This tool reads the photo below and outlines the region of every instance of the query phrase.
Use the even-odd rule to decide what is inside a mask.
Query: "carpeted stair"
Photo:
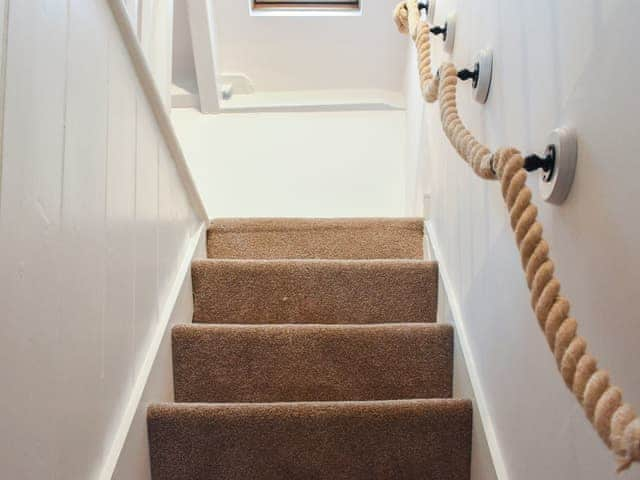
[[[265,479],[356,479],[468,480],[471,443],[471,406],[468,401],[451,399],[453,332],[450,326],[435,323],[437,288],[437,265],[422,260],[423,231],[421,219],[232,219],[213,222],[208,232],[208,259],[193,263],[194,324],[176,326],[172,333],[175,401],[180,403],[151,405],[147,414],[153,480]]]
[[[192,269],[194,296],[194,323],[341,323],[350,324],[400,322],[435,322],[437,298],[437,264],[417,260],[204,260],[194,262]]]
[[[421,259],[423,255],[423,227],[420,221],[406,219],[228,219],[213,222],[209,228],[207,245],[209,258],[249,259]]]

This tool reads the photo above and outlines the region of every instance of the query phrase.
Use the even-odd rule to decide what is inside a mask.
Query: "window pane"
[[[290,0],[292,1],[284,0],[253,0],[254,7],[287,8],[324,8],[328,7],[335,8],[346,8],[355,9],[359,8],[359,0]]]

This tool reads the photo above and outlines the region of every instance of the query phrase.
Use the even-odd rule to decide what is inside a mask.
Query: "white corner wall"
[[[194,207],[144,92],[106,0],[10,0],[8,30],[0,218],[0,302],[2,306],[0,426],[0,461],[3,479],[110,479],[147,379],[157,346],[169,321],[190,321],[189,308],[172,308],[176,298],[184,302],[184,282],[189,260],[200,237],[202,220]]]
[[[471,101],[469,84],[459,84],[460,115],[477,137],[493,149],[512,144],[527,153],[543,151],[547,134],[556,126],[572,125],[579,134],[579,161],[574,187],[566,203],[559,207],[540,202],[535,181],[530,182],[565,295],[572,300],[573,312],[592,352],[623,389],[627,400],[640,407],[640,373],[635,364],[640,328],[636,315],[640,308],[640,223],[636,221],[640,163],[636,162],[640,97],[635,92],[640,62],[635,50],[640,3],[618,0],[606,2],[567,0],[553,2],[438,0],[435,23],[442,23],[449,12],[457,10],[456,46],[453,59],[459,67],[468,66],[478,49],[491,45],[494,51],[494,77],[488,103],[484,107]],[[424,105],[417,91],[415,55],[411,56],[407,81],[408,115],[408,207],[418,214],[424,192],[431,193],[431,233],[439,247],[438,259],[451,284],[448,300],[459,313],[457,335],[464,334],[470,352],[466,359],[475,371],[486,409],[485,419],[495,434],[500,462],[496,467],[500,480],[598,480],[618,478],[613,457],[594,432],[562,380],[529,305],[528,291],[498,185],[479,179],[455,153],[443,135],[436,105]],[[434,68],[442,62],[441,41],[434,39]],[[626,477],[638,474],[637,466]]]
[[[352,216],[400,216],[404,214],[404,183],[405,115],[402,111],[301,112],[287,113],[255,113],[204,115],[193,109],[173,109],[172,118],[207,209],[212,217],[257,216],[347,217]]]
[[[130,4],[129,12],[132,20],[137,28],[140,43],[167,110],[171,107],[172,63],[173,37],[173,22],[174,0],[128,0]]]

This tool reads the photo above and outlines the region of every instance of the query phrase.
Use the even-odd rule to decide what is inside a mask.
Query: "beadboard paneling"
[[[154,333],[190,243],[201,223],[192,206],[138,78],[106,0],[12,0],[9,8],[6,83],[5,126],[3,141],[2,188],[0,195],[0,303],[3,307],[0,347],[0,383],[4,392],[0,399],[0,461],[3,477],[15,479],[69,478],[97,479],[116,436]]]

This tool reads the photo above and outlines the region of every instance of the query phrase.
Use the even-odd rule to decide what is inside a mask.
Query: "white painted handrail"
[[[110,6],[123,39],[146,97],[149,102],[163,137],[167,145],[184,187],[188,192],[190,203],[200,219],[205,222],[210,221],[204,204],[195,184],[178,139],[149,66],[134,29],[130,21],[128,12],[122,0],[107,0]]]

